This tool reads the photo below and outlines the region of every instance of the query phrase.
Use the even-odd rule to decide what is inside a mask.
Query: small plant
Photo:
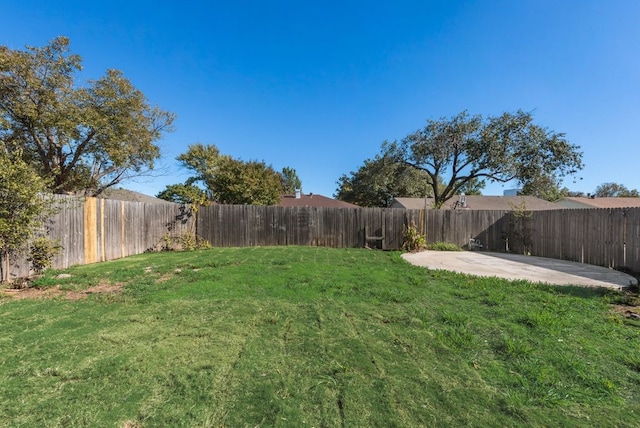
[[[173,234],[165,233],[161,239],[160,251],[173,251],[184,250],[188,251],[202,249],[208,249],[212,247],[209,241],[198,236],[191,231],[187,231],[179,234]]]
[[[435,242],[437,243],[429,244],[426,249],[437,251],[462,251],[462,249],[457,245],[452,243],[442,242]]]
[[[58,242],[45,237],[39,237],[32,242],[29,249],[29,255],[28,260],[31,264],[33,271],[37,274],[43,273],[47,268],[51,267],[53,258],[58,254],[61,248]]]
[[[426,249],[426,239],[417,229],[415,222],[411,222],[410,226],[403,225],[403,231],[402,233],[403,241],[402,250],[412,252],[416,252]]]
[[[509,223],[510,233],[507,239],[507,251],[515,251],[521,252],[526,255],[531,255],[533,236],[532,222],[534,213],[526,208],[525,200],[523,199],[520,204],[512,205],[512,211]]]
[[[200,249],[209,249],[212,247],[209,241],[198,236],[190,232],[186,232],[178,236],[178,241],[182,249],[188,251]]]
[[[165,233],[162,237],[161,239],[162,243],[160,249],[162,251],[172,251],[174,248],[172,237],[169,233]]]

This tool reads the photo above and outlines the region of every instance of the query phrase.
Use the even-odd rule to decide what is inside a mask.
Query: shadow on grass
[[[567,285],[544,285],[545,288],[557,294],[588,299],[589,298],[600,298],[609,295],[622,293],[619,291],[603,287],[591,287]]]

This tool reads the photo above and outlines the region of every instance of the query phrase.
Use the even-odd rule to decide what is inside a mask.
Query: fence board
[[[410,210],[391,208],[338,208],[216,205],[200,208],[196,217],[182,206],[174,204],[148,204],[133,202],[55,197],[60,209],[48,223],[47,234],[61,243],[63,249],[53,260],[54,267],[63,268],[87,262],[110,260],[162,247],[166,238],[175,240],[182,234],[193,231],[216,247],[269,246],[296,245],[344,248],[369,246],[392,250],[401,249],[403,228],[413,223],[422,231],[426,231],[427,243],[448,242],[465,247],[471,238],[480,240],[485,250],[504,251],[521,252],[525,250],[511,239],[517,231],[517,219],[511,211],[437,210]],[[640,273],[640,208],[619,209],[566,209],[533,212],[530,221],[531,255],[569,260],[616,268],[623,267]],[[11,263],[10,277],[29,275],[28,263],[24,257]],[[379,241],[366,241],[367,236],[385,237]]]

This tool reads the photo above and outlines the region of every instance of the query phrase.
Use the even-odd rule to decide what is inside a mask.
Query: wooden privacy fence
[[[194,229],[196,219],[190,216],[183,206],[170,203],[146,203],[90,198],[83,198],[64,196],[56,196],[57,213],[45,224],[45,234],[60,244],[60,250],[52,262],[54,268],[66,268],[73,265],[84,264],[110,260],[137,254],[150,250],[157,250],[163,245],[165,237]],[[9,278],[25,276],[30,275],[30,265],[25,255],[11,261]]]
[[[448,242],[467,248],[471,239],[481,242],[482,250],[523,253],[538,256],[575,261],[613,268],[626,268],[640,273],[640,209],[564,209],[523,213],[515,211],[456,210],[408,210],[393,208],[328,208],[306,207],[274,207],[215,205],[201,208],[198,216],[197,231],[200,236],[219,247],[240,246],[303,245],[337,247],[341,248],[370,246],[385,249],[397,250],[402,247],[402,228],[413,223],[421,233],[426,233],[427,243]]]
[[[298,245],[303,246],[319,246],[343,248],[368,246],[386,249],[400,249],[402,245],[402,228],[419,212],[395,209],[371,208],[341,208],[215,205],[201,208],[198,212],[197,234],[217,247]]]
[[[615,209],[577,209],[534,212],[530,221],[531,235],[531,255],[568,260],[618,269],[625,268],[640,273],[640,208],[617,208]]]
[[[426,233],[427,243],[448,242],[467,248],[471,239],[481,242],[482,250],[516,252],[552,258],[569,260],[615,268],[626,268],[640,273],[640,208],[618,209],[564,209],[532,212],[525,216],[521,213],[506,211],[452,210],[409,210],[394,208],[339,208],[216,205],[200,208],[194,217],[184,207],[176,204],[128,202],[90,198],[85,199],[59,198],[61,209],[48,226],[48,236],[61,242],[62,250],[52,261],[55,268],[65,268],[72,265],[110,260],[161,248],[166,238],[194,231],[216,247],[266,246],[294,245],[345,248],[366,246],[397,251],[403,245],[403,227],[414,224],[421,233]],[[24,258],[13,263],[10,272],[11,277],[24,276],[29,273],[28,261]]]
[[[410,210],[394,208],[345,208],[212,205],[198,210],[197,234],[217,247],[263,246],[286,245],[319,246],[346,248],[367,246],[391,250],[400,250],[403,244],[402,229],[413,223],[422,234],[426,233],[428,242],[448,242],[466,246],[471,238],[490,244],[485,248],[498,251],[504,250],[505,246],[502,238],[508,224],[506,219],[507,211],[426,210]]]

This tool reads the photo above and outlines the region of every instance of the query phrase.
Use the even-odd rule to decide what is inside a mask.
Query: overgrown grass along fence
[[[111,260],[151,250],[159,250],[171,241],[190,233],[195,233],[216,247],[273,246],[291,245],[349,248],[366,246],[388,250],[401,249],[403,227],[414,224],[421,233],[426,233],[427,243],[446,242],[466,247],[471,239],[479,240],[483,250],[517,252],[640,272],[640,209],[564,209],[534,212],[453,210],[409,210],[393,208],[337,208],[217,205],[200,208],[195,216],[183,206],[167,203],[154,204],[87,198],[60,198],[61,211],[50,221],[47,234],[60,242],[62,250],[53,260],[54,268],[65,268],[72,265]],[[10,277],[29,275],[29,265],[25,257],[12,263]]]

